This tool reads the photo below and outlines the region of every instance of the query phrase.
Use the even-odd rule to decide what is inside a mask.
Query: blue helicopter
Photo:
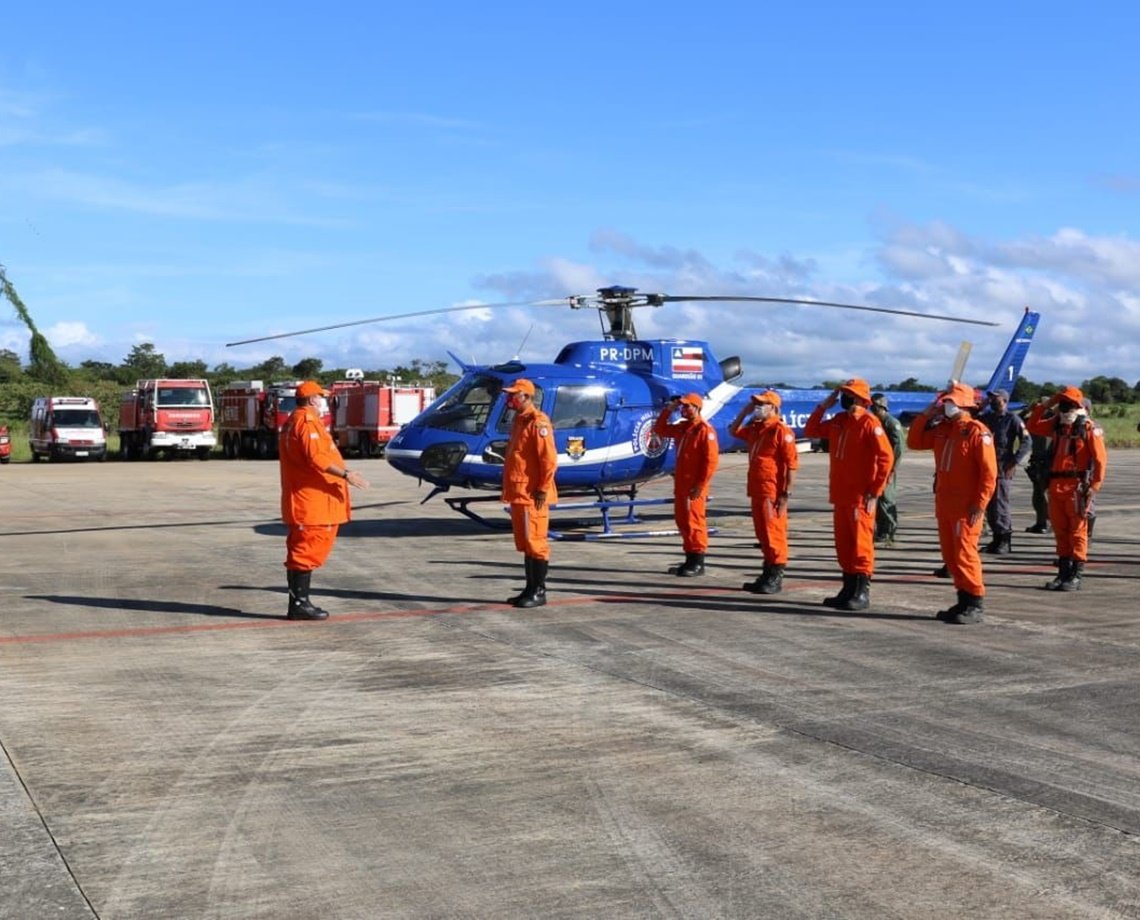
[[[607,511],[615,506],[629,508],[632,521],[632,505],[659,500],[637,500],[637,486],[672,472],[675,458],[670,442],[654,435],[654,423],[663,406],[676,395],[696,390],[705,399],[703,415],[716,426],[722,451],[745,447],[727,431],[738,410],[760,389],[742,385],[743,366],[738,356],[718,360],[707,342],[684,339],[639,340],[633,322],[633,309],[680,301],[785,303],[838,308],[989,326],[997,323],[878,307],[774,297],[644,294],[631,287],[614,286],[599,289],[596,294],[527,303],[533,306],[565,305],[574,309],[597,308],[602,318],[602,339],[568,343],[551,363],[509,362],[496,365],[471,365],[451,356],[461,366],[462,378],[388,442],[384,456],[395,469],[434,486],[424,501],[452,489],[498,491],[513,414],[506,406],[501,389],[520,376],[536,385],[536,401],[551,418],[560,455],[557,481],[563,507],[600,509],[607,535],[610,531]],[[1012,386],[1031,340],[1038,314],[1027,313],[992,379]],[[801,438],[806,417],[827,392],[819,389],[780,389],[785,419]],[[927,405],[931,394],[889,391],[892,411],[915,414]],[[486,308],[482,305],[427,311],[333,325],[287,334],[296,335],[379,321]],[[455,510],[483,522],[472,506],[495,498],[468,495],[445,499]],[[575,495],[593,497],[585,504],[568,502]],[[235,344],[284,336],[268,336]]]

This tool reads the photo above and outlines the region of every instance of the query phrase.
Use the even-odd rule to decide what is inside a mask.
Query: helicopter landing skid
[[[632,531],[615,529],[615,525],[627,525],[640,523],[635,508],[639,506],[660,505],[673,505],[672,497],[640,499],[613,499],[560,503],[551,506],[551,512],[579,511],[584,512],[597,512],[601,517],[602,527],[600,531],[570,531],[550,529],[549,539],[590,541],[606,539],[639,538],[677,535],[677,528],[654,530]],[[445,502],[454,510],[483,526],[494,529],[504,529],[510,523],[500,520],[492,520],[470,506],[480,503],[493,502],[503,507],[500,498],[492,496],[446,498]],[[615,509],[625,509],[626,515],[615,522],[611,513]],[[591,527],[597,522],[584,520],[569,523],[584,527]],[[710,528],[708,533],[714,533],[716,528]]]

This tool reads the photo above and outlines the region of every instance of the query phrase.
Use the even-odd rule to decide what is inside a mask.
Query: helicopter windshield
[[[422,420],[425,426],[438,429],[470,434],[478,434],[484,430],[492,408],[502,389],[503,381],[491,375],[479,374],[468,380],[459,382],[425,413]]]

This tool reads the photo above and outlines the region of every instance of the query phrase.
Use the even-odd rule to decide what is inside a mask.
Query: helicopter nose
[[[425,449],[421,455],[420,462],[424,472],[429,475],[439,477],[448,477],[454,473],[467,454],[467,445],[463,442],[441,442],[433,445]]]

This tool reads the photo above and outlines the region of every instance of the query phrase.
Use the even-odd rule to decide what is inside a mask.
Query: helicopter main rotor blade
[[[710,302],[753,302],[821,306],[920,318],[925,319],[986,326],[998,326],[1000,323],[936,314],[931,314],[888,308],[804,299],[739,295],[735,296],[731,295],[690,296],[665,294],[657,295],[664,302],[683,302],[687,301]]]
[[[553,300],[517,302],[474,304],[447,308],[443,308],[392,315],[346,322],[301,330],[258,337],[226,343],[227,347],[285,338],[370,324],[419,317],[483,309],[490,309],[512,307],[565,305],[566,299]]]

